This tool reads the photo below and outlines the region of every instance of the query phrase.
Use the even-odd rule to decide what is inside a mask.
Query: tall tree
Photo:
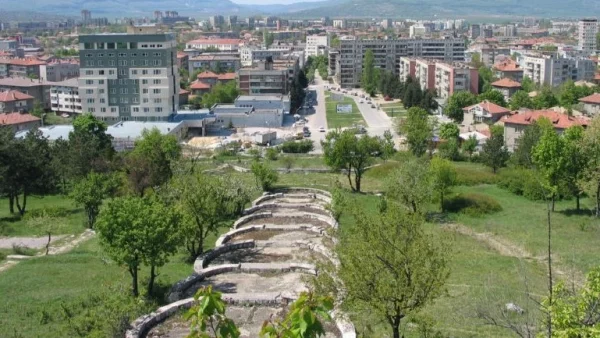
[[[432,186],[433,190],[438,194],[440,202],[440,210],[444,213],[445,203],[445,197],[451,192],[451,188],[456,184],[456,170],[451,162],[447,160],[438,158],[432,158],[430,165],[430,173],[432,182]]]
[[[551,88],[549,86],[545,86],[538,93],[532,100],[534,108],[537,109],[543,109],[550,108],[555,106],[559,103]]]
[[[112,137],[106,133],[107,129],[107,125],[92,115],[88,113],[75,118],[73,122],[73,130],[69,135],[70,160],[71,176],[74,178],[80,178],[84,177],[93,170],[99,172],[104,172],[108,170],[115,151],[112,146]]]
[[[302,69],[300,70],[299,71],[297,76],[298,78],[298,80],[302,88],[304,88],[308,87],[308,80],[306,76],[306,75]]]
[[[504,144],[504,129],[500,126],[492,126],[490,129],[491,134],[490,138],[487,139],[482,148],[481,155],[483,163],[492,169],[493,173],[496,173],[498,169],[504,167],[509,158],[509,154]]]
[[[576,200],[576,210],[580,211],[580,200],[582,192],[579,182],[583,179],[583,174],[587,161],[586,155],[581,146],[582,140],[583,140],[584,130],[582,126],[574,126],[567,129],[563,134],[565,150],[565,165],[564,176],[566,185],[575,198]]]
[[[529,108],[529,109],[533,108],[533,102],[526,91],[522,90],[518,90],[510,99],[509,108],[512,110],[518,110],[522,108]]]
[[[478,100],[481,101],[486,100],[496,104],[500,106],[506,107],[507,105],[504,96],[500,91],[494,89],[483,93],[479,95]]]
[[[333,170],[344,170],[347,176],[349,184],[353,191],[361,192],[361,183],[362,177],[368,166],[374,163],[375,155],[381,151],[382,147],[382,142],[380,138],[364,135],[357,137],[353,131],[349,130],[340,131],[336,130],[330,132],[326,135],[325,140],[321,142],[323,148],[325,163]],[[354,183],[351,177],[354,176]]]
[[[175,253],[181,238],[178,228],[180,217],[172,208],[165,205],[154,198],[122,197],[108,201],[99,214],[96,225],[101,245],[111,258],[115,260],[118,264],[126,266],[132,278],[132,292],[134,296],[138,296],[138,272],[142,264],[150,267],[150,276],[146,292],[151,295],[157,273],[156,269],[167,263],[169,257]]]
[[[595,117],[585,131],[582,142],[582,149],[586,157],[587,162],[584,168],[583,178],[580,182],[580,186],[595,203],[596,217],[600,218],[600,117]]]
[[[266,192],[271,190],[276,182],[278,181],[279,177],[278,173],[267,164],[256,159],[255,159],[251,166],[251,171],[254,176],[257,185],[259,189]]]
[[[434,239],[423,231],[423,221],[420,215],[403,213],[401,208],[389,208],[379,216],[365,215],[358,209],[355,226],[349,231],[344,232],[335,248],[340,264],[329,268],[327,275],[336,276],[328,288],[327,281],[319,285],[325,278],[316,280],[317,289],[324,289],[343,298],[342,307],[351,313],[370,313],[388,325],[393,338],[401,338],[401,326],[403,319],[418,312],[442,294],[449,275],[447,250],[445,245]]]
[[[535,86],[536,87],[532,79],[527,76],[524,76],[522,81],[521,84],[522,90],[528,93],[529,93],[535,90]]]
[[[565,141],[561,136],[557,134],[551,122],[546,119],[539,119],[538,122],[542,131],[540,139],[538,143],[533,150],[533,157],[534,163],[543,174],[544,181],[543,183],[550,193],[551,201],[551,210],[554,211],[555,207],[555,200],[558,193],[559,185],[563,176],[566,162],[565,159]]]
[[[441,138],[445,140],[458,139],[460,132],[458,125],[454,123],[445,123],[440,125],[439,135],[440,137]]]
[[[365,92],[372,96],[375,94],[377,81],[376,83],[375,78],[374,55],[372,50],[368,49],[365,54],[363,62],[362,74],[361,81],[361,86]]]
[[[89,228],[93,228],[94,225],[101,206],[104,200],[114,195],[120,184],[118,177],[114,175],[91,172],[84,178],[75,183],[71,192],[70,197],[74,200],[76,205],[83,207],[87,215],[87,223]]]
[[[433,123],[430,121],[428,112],[421,108],[414,107],[407,110],[407,118],[399,121],[399,133],[405,136],[410,150],[416,157],[421,157],[426,153],[429,143],[432,142],[433,134]]]
[[[392,157],[396,151],[395,146],[394,140],[391,131],[387,130],[384,133],[382,141],[382,147],[381,151],[382,151],[381,157],[386,161]]]
[[[468,154],[469,156],[469,160],[471,160],[473,154],[477,149],[479,142],[475,136],[473,135],[472,135],[462,143],[462,150]]]
[[[456,122],[459,123],[463,121],[464,114],[463,109],[464,108],[477,103],[477,97],[473,94],[467,91],[458,91],[448,98],[448,103],[446,109],[446,115],[451,118]]]
[[[518,138],[517,145],[512,156],[515,163],[520,166],[528,168],[532,168],[534,165],[532,155],[533,157],[533,150],[539,141],[542,131],[537,121],[535,121],[527,126],[524,131],[522,135]]]
[[[421,159],[411,159],[401,164],[399,168],[392,173],[388,179],[386,186],[386,196],[398,201],[410,210],[411,213],[422,213],[427,204],[431,200],[432,182],[430,172],[427,163]]]

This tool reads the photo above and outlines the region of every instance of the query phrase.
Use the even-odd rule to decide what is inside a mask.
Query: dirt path
[[[47,244],[48,240],[47,236],[42,236],[40,237],[4,237],[0,238],[0,248],[11,249],[15,245],[26,247],[34,249],[39,249],[44,248]],[[55,235],[51,237],[51,243],[66,237],[66,235]]]
[[[443,224],[442,228],[464,235],[471,237],[487,245],[492,249],[504,256],[536,261],[547,266],[547,256],[534,256],[524,248],[509,241],[489,233],[479,233],[464,225],[452,223],[454,224]],[[552,257],[553,263],[552,265],[554,274],[565,281],[574,281],[577,286],[583,286],[586,277],[578,270],[561,266],[559,256],[553,253]]]
[[[62,240],[56,239],[59,243],[54,242],[54,235],[53,238],[53,242],[56,244],[50,246],[48,253],[50,255],[55,255],[65,253],[71,250],[83,242],[88,240],[94,236],[95,232],[91,230],[87,229],[82,233],[78,235],[62,236],[57,236]],[[0,272],[4,271],[14,265],[18,264],[19,260],[13,260],[8,258],[6,262],[0,263]],[[42,249],[36,256],[31,256],[30,260],[37,256],[41,256],[45,255],[45,250],[43,250],[47,242],[47,238],[46,241],[42,247],[37,249]]]

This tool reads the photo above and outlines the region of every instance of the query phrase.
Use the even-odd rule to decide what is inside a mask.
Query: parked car
[[[322,126],[319,127],[319,132],[325,132],[326,131],[324,127]]]
[[[375,108],[374,109],[376,108],[375,104],[371,104],[371,108]]]
[[[361,104],[365,103],[364,102],[364,100],[362,99],[358,102]]]

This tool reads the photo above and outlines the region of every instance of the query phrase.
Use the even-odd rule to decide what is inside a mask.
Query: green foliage
[[[439,144],[438,146],[439,156],[442,158],[455,161],[460,159],[459,144],[457,138],[453,138]]]
[[[439,196],[441,212],[445,212],[445,196],[451,192],[451,188],[456,184],[457,176],[456,170],[450,161],[438,158],[432,158],[430,165],[430,172],[432,183],[432,189]]]
[[[335,220],[339,221],[348,203],[348,198],[346,195],[346,193],[342,187],[340,182],[336,181],[334,188],[331,192],[332,197],[331,202],[327,207],[328,211],[330,211]]]
[[[572,126],[563,132],[564,146],[565,147],[564,154],[564,168],[563,175],[564,183],[570,194],[576,198],[576,209],[580,210],[580,197],[583,192],[579,184],[583,177],[584,170],[588,160],[586,155],[581,146],[584,134],[584,129],[580,126]]]
[[[293,80],[290,86],[290,104],[292,113],[297,111],[302,105],[306,96],[306,94],[302,82],[301,84],[301,79],[297,76]]]
[[[596,213],[596,217],[600,217],[600,118],[596,117],[592,121],[590,125],[586,128],[581,145],[583,153],[587,160],[583,172],[583,177],[579,183],[580,188],[592,198],[595,204]]]
[[[296,141],[285,141],[280,147],[283,153],[307,153],[313,150],[314,150],[314,146],[313,141],[309,139],[304,139],[306,140]]]
[[[479,95],[478,100],[478,101],[482,101],[486,100],[490,102],[494,103],[500,106],[506,107],[507,105],[504,96],[500,91],[493,89]]]
[[[493,198],[485,194],[471,193],[467,193],[454,196],[445,201],[444,209],[453,213],[461,213],[475,217],[482,216],[502,211],[502,206]]]
[[[358,137],[350,130],[339,131],[335,129],[327,134],[324,141],[321,141],[324,153],[324,159],[326,164],[333,170],[345,170],[349,184],[353,191],[361,192],[361,179],[367,168],[374,163],[375,156],[381,154],[382,142],[379,137],[373,137],[366,134]],[[354,183],[352,180],[352,175],[354,175]]]
[[[70,194],[76,205],[83,207],[87,215],[87,224],[89,228],[93,228],[97,216],[104,199],[111,197],[115,194],[120,184],[119,178],[114,175],[91,172],[86,177],[81,179],[75,183]]]
[[[522,135],[518,138],[517,145],[514,152],[512,156],[513,161],[516,165],[528,168],[532,168],[534,164],[532,156],[533,150],[539,141],[542,132],[540,127],[537,121],[535,121],[527,126],[524,131]]]
[[[529,200],[536,201],[544,200],[548,197],[547,192],[544,187],[538,173],[532,170],[526,169],[511,169],[501,173],[498,185],[499,187],[507,190],[517,195],[521,195]]]
[[[263,42],[265,46],[267,49],[273,44],[274,40],[274,34],[266,30],[263,33]]]
[[[219,103],[234,103],[235,98],[239,96],[239,92],[236,81],[229,81],[225,83],[219,82],[211,88],[210,92],[203,95],[201,99],[202,106],[205,108],[210,108]]]
[[[393,156],[396,151],[392,133],[388,130],[387,129],[384,133],[382,143],[381,156],[383,160],[387,160]]]
[[[498,176],[486,170],[477,165],[477,169],[471,166],[462,166],[457,169],[457,185],[471,186],[475,186],[485,184],[496,184],[499,180]]]
[[[486,165],[491,168],[494,173],[496,173],[498,169],[504,167],[510,156],[504,144],[504,129],[500,126],[494,126],[490,127],[491,135],[486,141],[482,148],[481,155],[482,162]]]
[[[191,323],[191,331],[187,338],[207,338],[211,337],[220,338],[236,338],[240,336],[240,331],[232,320],[226,317],[226,305],[222,298],[222,293],[212,290],[212,286],[199,289],[194,296],[196,303],[185,315],[185,319]]]
[[[559,102],[562,107],[569,108],[574,105],[579,103],[579,99],[594,94],[594,89],[585,85],[581,86],[576,86],[572,80],[570,80],[561,85],[560,89]]]
[[[458,91],[449,97],[445,112],[448,117],[452,118],[455,122],[459,123],[463,121],[464,113],[463,108],[470,106],[477,103],[477,96],[467,91]]]
[[[286,316],[282,321],[277,321],[265,322],[261,329],[260,336],[266,338],[315,338],[325,336],[325,330],[322,322],[331,321],[332,317],[328,313],[333,310],[333,299],[328,296],[317,296],[312,293],[302,292],[296,301],[291,304],[289,311]]]
[[[405,84],[403,99],[403,103],[404,107],[408,109],[416,106],[420,106],[423,98],[423,93],[419,83],[414,81],[410,81]]]
[[[458,139],[460,132],[460,131],[457,124],[453,123],[445,123],[440,125],[439,134],[440,138],[447,140]]]
[[[265,158],[271,161],[273,161],[277,160],[279,152],[279,148],[275,148],[271,147],[273,148],[267,148],[265,154]]]
[[[474,135],[470,135],[468,139],[464,140],[462,144],[462,150],[468,154],[469,158],[470,159],[471,159],[473,154],[476,150],[478,145],[478,141],[476,137]]]
[[[75,178],[80,178],[84,177],[93,170],[99,172],[104,172],[108,170],[112,159],[115,152],[112,145],[112,137],[106,133],[107,125],[89,113],[76,117],[73,123],[73,130],[69,135],[69,145],[68,168],[69,176]]]
[[[559,103],[553,92],[551,88],[545,85],[532,100],[534,108],[537,109],[545,109],[550,108],[555,106]]]
[[[529,97],[528,92],[527,92],[523,90],[518,90],[510,99],[509,108],[512,110],[518,110],[522,108],[527,108],[531,109],[534,107],[532,99]]]
[[[566,168],[565,153],[566,149],[564,139],[556,133],[551,122],[545,118],[537,120],[541,129],[541,136],[539,141],[533,149],[533,161],[542,174],[543,178],[543,184],[550,193],[552,197],[552,210],[554,210],[554,200],[557,195],[562,176]]]
[[[528,93],[529,93],[535,90],[535,86],[536,87],[532,79],[527,76],[524,76],[522,81],[521,84],[522,90]]]
[[[150,296],[152,292],[156,275],[155,268],[163,266],[175,252],[181,238],[178,227],[181,217],[170,207],[165,205],[154,198],[122,197],[108,201],[101,211],[96,222],[96,227],[101,244],[108,255],[120,265],[126,266],[132,278],[132,292],[134,296],[138,296],[138,275],[139,267],[143,264],[151,268],[147,292]]]
[[[399,127],[399,132],[405,136],[410,150],[416,157],[420,157],[425,154],[433,137],[433,123],[429,120],[429,115],[426,110],[414,107],[407,110],[407,118],[403,120],[400,120]]]
[[[254,160],[251,166],[251,171],[256,181],[257,186],[263,191],[269,191],[273,188],[274,184],[278,181],[279,177],[277,172],[264,163]]]
[[[378,89],[384,97],[397,98],[401,98],[403,91],[403,85],[398,76],[392,72],[388,71],[383,71],[380,75],[378,86]]]
[[[432,187],[432,178],[427,164],[424,160],[412,158],[405,162],[388,177],[386,184],[386,196],[401,203],[413,213],[422,213],[424,208],[431,199]]]
[[[367,93],[372,96],[374,95],[377,88],[377,82],[375,77],[374,56],[372,49],[368,49],[365,53],[363,64],[362,74],[361,81],[361,86],[363,90]]]
[[[485,93],[491,90],[493,90],[493,87],[491,87],[491,83],[495,81],[494,73],[493,72],[491,68],[487,67],[481,63],[482,64],[478,67],[479,79],[479,84],[480,88],[479,88],[481,93]]]
[[[42,105],[37,99],[36,101],[35,99],[33,108],[30,114],[39,118],[43,118],[43,114],[45,113]]]

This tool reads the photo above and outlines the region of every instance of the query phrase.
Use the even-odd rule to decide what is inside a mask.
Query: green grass
[[[326,96],[326,115],[328,127],[329,129],[338,128],[350,127],[356,124],[366,125],[361,113],[353,99],[349,97],[344,97],[344,101],[335,101],[331,100],[329,96]],[[337,104],[352,104],[353,109],[352,113],[347,114],[341,113],[337,113]]]
[[[399,117],[406,116],[407,112],[407,110],[406,110],[401,102],[397,102],[393,103],[385,103],[380,105],[381,108],[388,116],[393,117]]]
[[[73,200],[65,196],[59,195],[36,197],[28,197],[27,204],[26,213],[24,217],[20,217],[18,213],[10,214],[8,206],[9,204],[6,198],[0,199],[0,236],[38,236],[46,234],[48,227],[54,235],[63,234],[73,234],[85,231],[85,216],[83,210],[74,206]],[[66,217],[51,217],[46,220],[41,217],[32,217],[27,215],[28,211],[30,213],[43,210],[45,208],[49,209],[56,208],[64,208],[67,213]]]
[[[68,125],[72,124],[73,119],[69,117],[70,118],[65,118],[56,114],[55,112],[49,112],[46,114],[45,121],[45,125]]]
[[[478,232],[487,232],[495,234],[525,248],[535,256],[542,256],[546,254],[547,246],[547,211],[545,203],[532,201],[492,185],[480,185],[469,187],[460,187],[454,190],[458,192],[475,192],[489,195],[497,200],[501,205],[504,211],[484,217],[471,217],[463,215],[457,217],[457,221],[469,226]],[[597,242],[600,235],[600,221],[591,216],[588,209],[587,214],[578,214],[574,212],[575,201],[557,201],[556,210],[551,216],[552,221],[553,251],[558,257],[560,266],[574,267],[583,273],[598,265],[598,255],[600,255],[600,247]],[[583,209],[592,207],[591,202],[584,199],[581,204]]]

